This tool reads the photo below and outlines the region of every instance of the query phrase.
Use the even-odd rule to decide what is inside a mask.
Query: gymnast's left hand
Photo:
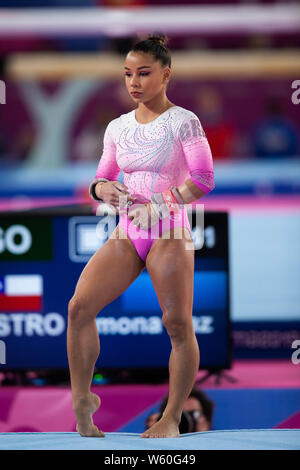
[[[159,217],[153,209],[151,202],[146,204],[136,204],[131,208],[129,209],[128,214],[128,219],[132,220],[132,223],[137,227],[144,230],[147,230],[157,223],[159,221]]]

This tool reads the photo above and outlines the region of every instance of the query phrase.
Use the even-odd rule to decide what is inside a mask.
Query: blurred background
[[[205,316],[214,315],[199,294],[199,346],[204,344],[204,369],[213,374],[205,378],[200,370],[197,387],[205,391],[214,404],[214,416],[209,420],[213,429],[300,427],[300,367],[297,350],[300,346],[300,61],[300,7],[297,1],[253,0],[162,1],[138,0],[0,0],[0,334],[1,346],[0,377],[0,431],[71,431],[75,429],[65,356],[66,304],[80,272],[96,247],[86,227],[95,220],[77,218],[95,216],[87,191],[101,157],[103,133],[109,121],[136,107],[124,85],[123,60],[133,44],[151,32],[160,31],[167,35],[172,56],[172,77],[167,94],[171,101],[196,113],[207,135],[214,159],[215,189],[202,200],[207,219],[204,251],[196,253],[199,286],[206,282],[213,297],[220,284],[211,284],[205,270],[216,266],[218,256],[224,272],[222,290],[224,303],[220,307],[225,325],[214,340],[206,343]],[[103,339],[104,359],[99,361],[93,384],[104,401],[97,419],[105,431],[142,432],[149,416],[158,412],[167,391],[167,363],[147,359],[138,365],[123,358],[109,363],[111,342],[126,334],[124,325]],[[32,283],[34,294],[41,294],[41,273],[47,271],[53,287],[47,287],[44,274],[44,297],[59,298],[61,304],[44,308],[38,303],[26,308],[14,298],[24,295],[24,285]],[[132,290],[129,310],[143,311],[143,299],[138,304],[132,299],[151,288],[146,278]],[[29,256],[17,249],[28,237],[28,226],[32,236],[36,232],[36,251]],[[211,226],[224,243],[219,251],[208,253]],[[5,288],[8,277],[22,286],[9,304]],[[135,358],[136,339],[133,329],[127,336]],[[205,359],[211,356],[210,343],[220,353],[214,362]],[[160,315],[158,306],[153,303],[152,314]],[[146,367],[146,376],[134,369]],[[99,326],[104,336],[108,325]],[[118,374],[113,374],[111,368],[118,368]]]

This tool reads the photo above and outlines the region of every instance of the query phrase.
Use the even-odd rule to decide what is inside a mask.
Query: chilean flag
[[[13,312],[40,311],[42,310],[43,290],[43,277],[40,275],[25,275],[8,275],[0,277],[0,311],[5,312]]]

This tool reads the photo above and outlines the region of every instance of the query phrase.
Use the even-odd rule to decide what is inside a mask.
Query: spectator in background
[[[284,115],[280,102],[275,99],[271,99],[266,105],[266,115],[265,117],[254,130],[253,137],[254,154],[256,157],[269,158],[276,158],[293,157],[299,155],[299,141],[297,131],[291,122]]]
[[[17,137],[15,146],[15,150],[16,154],[21,161],[23,161],[27,159],[31,153],[35,145],[37,136],[35,131],[33,127],[29,124],[24,123]]]
[[[76,161],[86,163],[98,160],[102,150],[101,146],[103,141],[104,133],[108,122],[115,118],[114,110],[103,106],[98,110],[96,111],[88,125],[84,127],[74,141],[74,156]]]
[[[194,387],[185,403],[183,410],[182,417],[179,427],[180,434],[195,432],[209,431],[212,425],[213,415],[215,405],[213,401],[209,399],[203,391],[195,387]],[[153,424],[159,420],[167,404],[168,396],[166,396],[162,401],[158,412],[149,415],[146,421],[146,429],[149,429]]]
[[[237,133],[233,125],[224,118],[223,111],[223,107],[221,97],[217,90],[214,87],[208,86],[200,89],[195,98],[197,108],[195,111],[199,117],[204,129],[207,138],[209,142],[214,160],[225,159],[231,158],[235,156],[236,140]]]

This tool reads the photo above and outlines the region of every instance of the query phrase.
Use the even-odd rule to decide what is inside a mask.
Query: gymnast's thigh
[[[117,226],[110,238],[101,246],[91,258],[84,268],[78,280],[75,290],[74,297],[91,310],[91,314],[95,314],[122,294],[139,275],[145,267],[145,263],[141,260],[131,242],[128,238],[119,238],[119,227]]]
[[[191,317],[193,304],[194,263],[194,250],[191,235],[187,228],[184,231],[182,227],[170,228],[170,238],[163,238],[166,234],[156,240],[150,250],[146,260],[146,267],[152,281],[159,302],[164,315],[171,314],[175,322],[177,315],[180,322],[182,320],[182,316],[187,315]]]

